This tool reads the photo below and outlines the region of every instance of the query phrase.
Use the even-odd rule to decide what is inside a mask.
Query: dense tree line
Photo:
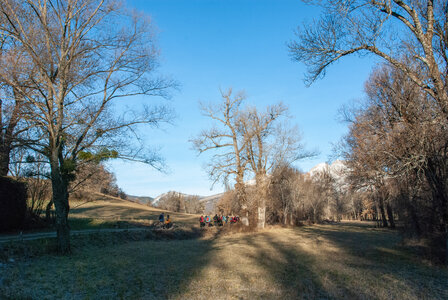
[[[375,193],[376,202],[383,217],[384,227],[388,225],[386,219],[394,226],[392,207],[396,207],[396,211],[405,223],[406,233],[425,240],[430,251],[429,255],[433,261],[444,263],[446,259],[448,212],[447,194],[448,182],[448,121],[442,109],[434,99],[422,90],[400,70],[390,65],[384,65],[376,70],[366,84],[367,100],[364,106],[353,112],[351,119],[350,132],[346,139],[345,157],[352,172],[353,185],[359,188],[370,187]]]
[[[193,195],[186,195],[176,192],[169,192],[161,198],[157,203],[157,207],[170,211],[177,212],[193,214],[198,214],[203,213],[204,209],[204,205],[200,201],[200,197]]]
[[[356,216],[351,212],[356,209],[350,199],[348,184],[340,178],[345,178],[347,171],[342,162],[338,161],[336,164],[343,167],[336,171],[331,171],[329,167],[323,169],[311,174],[301,172],[289,164],[284,163],[278,165],[268,174],[264,188],[266,190],[260,190],[260,186],[254,185],[246,184],[246,194],[253,209],[257,209],[258,198],[263,194],[266,198],[266,223],[272,224],[296,225],[306,223],[311,224],[326,221],[332,221],[336,222],[345,219],[352,219]],[[217,205],[217,210],[223,214],[238,214],[238,199],[234,190],[227,191]],[[252,221],[257,222],[256,217]]]

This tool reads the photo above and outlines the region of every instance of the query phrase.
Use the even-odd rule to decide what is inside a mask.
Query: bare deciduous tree
[[[208,170],[210,177],[215,183],[219,181],[228,182],[233,176],[236,182],[235,187],[240,208],[244,208],[247,204],[246,201],[244,177],[247,171],[247,167],[248,161],[245,153],[248,140],[241,135],[241,106],[245,98],[244,93],[240,92],[233,96],[231,88],[224,92],[220,92],[223,100],[219,105],[202,105],[201,108],[203,115],[215,121],[214,127],[202,131],[197,138],[191,140],[194,148],[199,154],[211,150],[217,150],[208,166]]]
[[[106,147],[117,150],[117,157],[136,158],[140,153],[140,160],[155,166],[160,161],[157,156],[142,157],[144,153],[126,152],[123,146],[131,144],[123,140],[128,134],[133,135],[137,126],[147,124],[155,126],[169,117],[169,112],[165,107],[151,108],[147,107],[141,111],[128,111],[119,117],[114,116],[112,104],[117,100],[130,96],[149,96],[153,95],[166,96],[166,90],[174,84],[170,80],[152,77],[157,64],[158,51],[154,46],[150,20],[146,16],[126,11],[117,0],[96,0],[78,1],[74,0],[38,1],[30,0],[24,1],[0,0],[0,12],[3,18],[0,29],[1,34],[11,38],[20,46],[22,57],[30,63],[33,73],[30,86],[25,87],[0,71],[1,80],[19,92],[27,104],[27,120],[33,123],[33,136],[39,141],[30,146],[47,157],[50,165],[53,196],[56,212],[56,224],[58,240],[58,248],[61,253],[70,253],[69,227],[67,220],[69,211],[68,188],[76,169],[78,155],[87,150],[96,152]],[[2,61],[1,69],[5,69],[5,62]]]
[[[307,1],[322,6],[323,10],[321,18],[311,24],[306,24],[297,30],[298,40],[289,44],[290,53],[295,60],[303,62],[309,66],[307,80],[309,84],[325,74],[326,68],[336,61],[348,55],[357,54],[373,54],[385,60],[404,74],[438,103],[445,116],[448,117],[448,96],[447,92],[448,66],[448,57],[447,53],[448,41],[448,5],[446,1],[440,0],[356,0],[352,1],[336,0],[326,1]],[[403,60],[404,56],[412,62]]]
[[[288,108],[281,103],[266,107],[265,111],[260,111],[255,107],[248,107],[242,114],[241,123],[242,133],[247,142],[246,154],[250,168],[255,176],[257,196],[257,202],[258,214],[257,225],[260,229],[265,227],[266,211],[266,204],[269,180],[266,175],[277,165],[288,164],[311,154],[303,152],[303,146],[300,142],[300,135],[297,128],[290,128],[286,122],[280,123],[280,119],[287,117]]]
[[[303,195],[301,180],[303,176],[296,170],[285,163],[283,163],[276,166],[271,175],[270,179],[267,205],[268,215],[268,220],[272,223],[282,223],[285,225],[291,224],[292,226],[299,217],[296,215],[301,206],[303,199]]]

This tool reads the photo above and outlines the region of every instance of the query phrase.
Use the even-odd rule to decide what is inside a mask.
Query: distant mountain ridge
[[[349,170],[344,161],[340,160],[336,160],[331,164],[325,163],[320,163],[315,166],[307,173],[311,178],[317,176],[322,173],[327,172],[334,178],[337,184],[341,188],[346,188],[347,182],[348,182],[347,178]]]
[[[189,197],[198,196],[196,195],[191,195],[175,191],[169,191],[167,192],[162,194],[155,197],[153,201],[153,205],[157,206],[161,199],[168,197],[176,196],[177,197],[183,196],[184,197]],[[201,198],[200,196],[197,197]]]
[[[154,198],[147,196],[139,196],[127,195],[127,200],[134,202],[139,203],[146,205],[152,205]]]

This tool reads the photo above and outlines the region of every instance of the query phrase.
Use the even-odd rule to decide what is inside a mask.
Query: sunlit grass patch
[[[100,200],[84,203],[71,210],[69,217],[72,222],[81,229],[88,229],[100,227],[111,228],[123,226],[125,228],[135,226],[149,226],[157,222],[161,212],[165,212],[165,214],[170,214],[172,221],[175,223],[189,226],[199,224],[198,220],[200,216],[191,214],[175,213],[169,212],[144,205],[127,201],[118,198],[106,197]]]

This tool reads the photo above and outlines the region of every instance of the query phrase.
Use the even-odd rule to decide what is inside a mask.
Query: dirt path
[[[13,235],[0,235],[0,243],[3,243],[17,241],[24,241],[41,239],[50,238],[56,238],[56,232],[42,232],[38,233],[17,234]],[[116,229],[112,228],[108,229],[105,229],[96,229],[76,230],[72,230],[70,233],[71,236],[91,234],[98,233],[123,232],[128,231],[138,231],[149,230],[146,228],[126,228]]]

